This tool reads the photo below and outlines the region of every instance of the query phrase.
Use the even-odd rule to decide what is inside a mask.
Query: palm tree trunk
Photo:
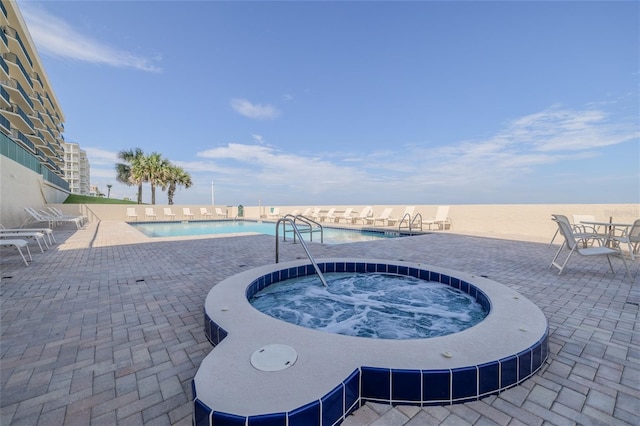
[[[155,205],[155,188],[156,190],[155,184],[151,183],[151,204],[154,205]]]
[[[142,183],[140,183],[138,187],[137,203],[140,204],[142,204]]]

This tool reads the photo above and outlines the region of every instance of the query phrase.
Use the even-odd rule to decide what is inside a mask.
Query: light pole
[[[211,185],[211,205],[214,206],[215,206],[214,201],[214,183],[212,180]]]

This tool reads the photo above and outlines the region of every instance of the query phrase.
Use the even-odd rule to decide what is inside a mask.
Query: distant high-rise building
[[[64,167],[65,179],[69,184],[69,189],[71,193],[83,195],[90,195],[90,165],[85,151],[76,143],[65,142],[63,145],[64,147]]]

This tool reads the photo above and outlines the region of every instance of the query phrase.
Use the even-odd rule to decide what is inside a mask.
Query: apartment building
[[[20,222],[24,214],[23,207],[27,205],[35,206],[64,201],[70,190],[69,184],[65,178],[64,143],[64,114],[49,81],[38,53],[16,2],[1,0],[0,6],[0,221],[4,224]]]
[[[67,142],[63,143],[64,151],[64,167],[65,179],[68,183],[70,192],[75,194],[86,195],[90,195],[90,167],[87,155],[85,151],[81,149],[77,143]]]

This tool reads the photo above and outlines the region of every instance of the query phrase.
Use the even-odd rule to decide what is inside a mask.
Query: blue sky
[[[138,146],[147,153],[158,152],[190,173],[195,186],[177,191],[176,204],[209,204],[214,181],[216,205],[277,205],[579,203],[640,203],[640,2],[357,2],[19,1],[19,5],[65,115],[65,137],[88,152],[93,182],[104,192],[113,183],[112,197],[134,197],[135,189],[115,182],[116,152]],[[157,193],[157,203],[166,203],[166,193]],[[149,186],[144,186],[144,200],[150,200]]]

